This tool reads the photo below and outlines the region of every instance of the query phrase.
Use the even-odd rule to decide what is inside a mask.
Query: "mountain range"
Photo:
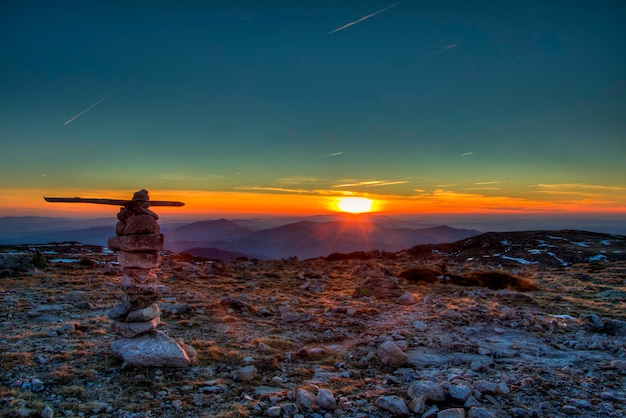
[[[382,215],[339,215],[308,217],[304,220],[291,219],[277,220],[252,219],[234,220],[221,219],[182,223],[163,224],[161,229],[165,236],[165,250],[184,252],[209,258],[226,259],[236,256],[244,256],[262,259],[284,258],[289,257],[310,258],[324,256],[334,252],[366,251],[370,250],[397,251],[421,244],[434,244],[452,242],[480,234],[475,230],[405,221]],[[111,219],[77,220],[62,218],[30,217],[2,217],[0,221],[0,244],[40,243],[70,241],[105,246],[108,238],[114,235],[115,226]]]

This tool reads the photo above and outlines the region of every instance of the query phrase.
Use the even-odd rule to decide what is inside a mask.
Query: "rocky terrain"
[[[115,338],[107,312],[120,300],[120,268],[112,251],[73,243],[0,247],[0,416],[189,417],[293,416],[298,417],[540,417],[625,417],[626,413],[626,237],[573,231],[530,232],[485,234],[452,244],[426,245],[395,253],[363,252],[305,260],[294,258],[265,261],[244,258],[227,261],[213,261],[165,251],[158,275],[162,330],[197,350],[195,362],[187,368],[132,367],[113,355],[110,345]],[[46,264],[32,256],[39,250]]]

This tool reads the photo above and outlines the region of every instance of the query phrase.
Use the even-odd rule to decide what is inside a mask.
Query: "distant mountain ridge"
[[[222,259],[232,256],[246,256],[263,259],[290,257],[311,258],[327,255],[334,252],[344,252],[378,250],[385,251],[397,251],[421,244],[435,244],[455,241],[480,234],[477,230],[452,228],[444,225],[434,226],[417,222],[409,222],[382,215],[364,216],[345,216],[325,215],[265,228],[263,220],[242,220],[241,224],[236,220],[221,219],[200,221],[173,225],[162,225],[161,229],[165,236],[165,249],[177,252],[192,251],[197,255],[203,252]],[[108,238],[114,235],[114,221],[107,219],[94,220],[95,225],[90,225],[88,220],[72,220],[64,218],[22,217],[0,217],[0,244],[31,244],[67,241],[76,241],[89,244],[106,246]]]
[[[327,255],[334,252],[344,252],[378,250],[394,252],[420,244],[435,244],[455,241],[480,234],[480,231],[453,228],[446,226],[438,226],[427,228],[413,228],[389,226],[383,221],[373,222],[349,219],[345,221],[334,221],[318,222],[306,220],[263,230],[246,232],[244,228],[236,228],[236,222],[225,223],[221,221],[222,232],[215,240],[193,241],[176,240],[171,238],[185,236],[179,227],[169,232],[165,239],[165,249],[181,252],[193,247],[197,252],[199,248],[215,248],[263,259],[269,259],[296,256],[303,258],[312,258]],[[199,235],[194,232],[193,237],[198,239]],[[210,223],[203,225],[210,227]]]

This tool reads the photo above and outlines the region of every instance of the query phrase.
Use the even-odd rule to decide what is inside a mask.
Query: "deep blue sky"
[[[288,194],[366,193],[436,201],[450,197],[490,198],[626,208],[626,1],[404,1],[376,14],[395,3],[384,1],[247,1],[134,1],[56,2],[5,1],[0,4],[0,141],[0,190],[78,189],[99,191],[145,188],[161,190],[230,191],[278,190]],[[371,17],[331,34],[336,29],[374,13]],[[107,98],[67,124],[73,118],[103,98]]]

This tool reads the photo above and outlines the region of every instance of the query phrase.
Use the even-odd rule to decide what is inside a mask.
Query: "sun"
[[[373,200],[371,199],[360,197],[344,197],[338,199],[337,205],[340,210],[344,212],[353,213],[363,213],[372,211]]]

